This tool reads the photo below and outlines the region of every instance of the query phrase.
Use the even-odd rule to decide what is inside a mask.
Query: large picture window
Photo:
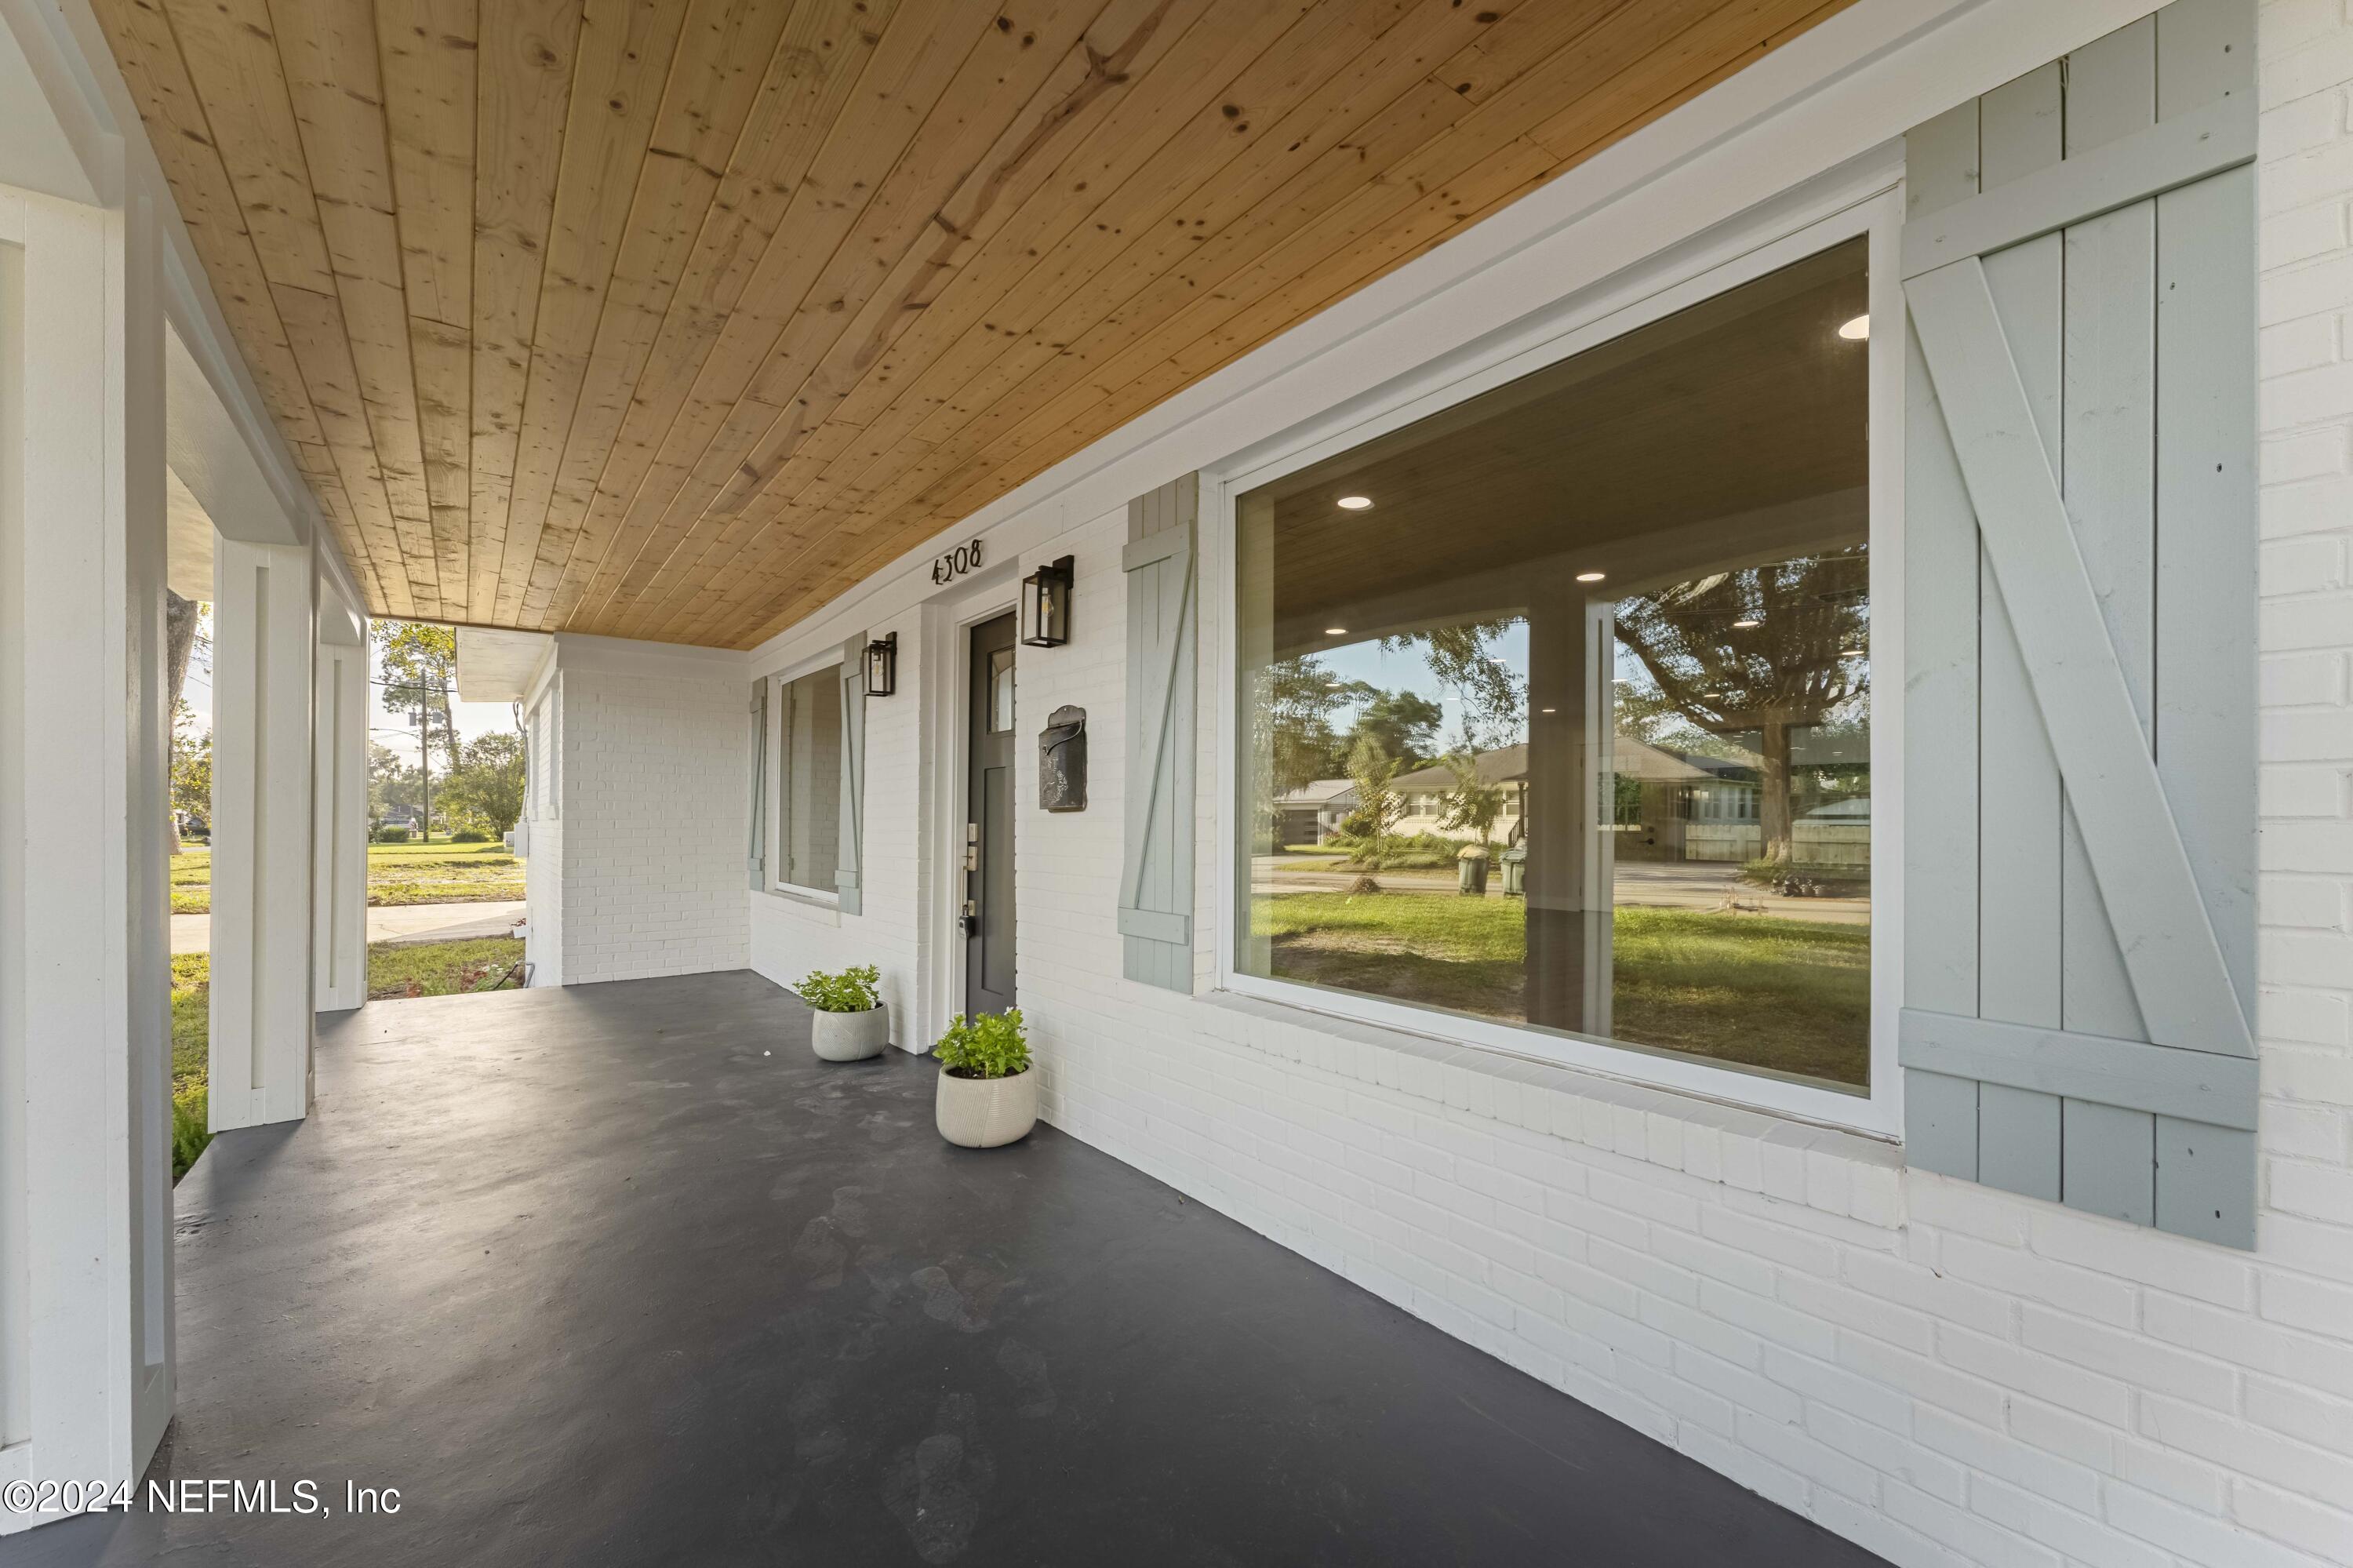
[[[1872,800],[1866,240],[1858,237],[1237,497],[1234,559],[1240,727],[1236,971],[1863,1093],[1870,1083]]]
[[[842,781],[842,668],[835,664],[778,684],[775,702],[777,756],[773,865],[776,881],[786,887],[835,893],[840,853],[839,832]]]

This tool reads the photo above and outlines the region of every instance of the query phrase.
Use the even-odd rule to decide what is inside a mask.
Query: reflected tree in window
[[[1455,691],[1461,704],[1459,721],[1461,732],[1452,749],[1473,754],[1523,737],[1527,690],[1525,674],[1509,668],[1495,653],[1495,641],[1519,622],[1515,616],[1485,620],[1462,622],[1380,639],[1380,646],[1388,652],[1418,651],[1439,683]]]
[[[1353,846],[1352,859],[1359,865],[1374,869],[1384,868],[1391,832],[1407,810],[1407,799],[1392,786],[1404,765],[1404,759],[1389,754],[1374,736],[1359,736],[1350,749],[1346,768],[1358,803],[1341,825],[1337,837]]]
[[[1407,688],[1392,691],[1374,690],[1365,700],[1350,730],[1348,741],[1370,737],[1389,755],[1403,759],[1408,767],[1416,767],[1436,757],[1438,735],[1444,717],[1442,706],[1426,695]]]
[[[1763,858],[1784,863],[1793,861],[1792,741],[1802,729],[1852,721],[1868,695],[1868,566],[1861,546],[1724,572],[1618,601],[1615,630],[1620,644],[1634,655],[1656,690],[1630,696],[1638,708],[1650,699],[1653,714],[1672,713],[1718,742],[1755,735]]]
[[[1271,846],[1275,835],[1276,800],[1313,781],[1339,776],[1348,747],[1332,725],[1333,715],[1371,694],[1363,683],[1337,681],[1330,669],[1310,655],[1278,659],[1254,673],[1250,713],[1253,721],[1256,754],[1269,762],[1257,775],[1256,839]]]

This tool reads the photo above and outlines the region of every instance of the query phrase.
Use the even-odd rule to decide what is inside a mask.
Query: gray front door
[[[969,1014],[1002,1012],[1015,1005],[1015,916],[1012,783],[1015,757],[1014,710],[1015,617],[1008,613],[971,629],[964,912],[965,948],[965,1011]]]

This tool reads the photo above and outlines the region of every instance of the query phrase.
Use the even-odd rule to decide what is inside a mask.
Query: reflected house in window
[[[1234,963],[1239,971],[1860,1092],[1869,1080],[1871,798],[1868,354],[1838,329],[1867,309],[1866,255],[1861,240],[1840,245],[1244,493],[1236,498],[1236,639],[1246,756],[1238,784],[1248,836]],[[1410,654],[1450,695],[1440,762],[1388,775],[1391,813],[1346,812],[1328,834],[1348,858],[1288,863],[1266,854],[1277,830],[1290,842],[1303,779],[1293,760],[1328,746],[1334,718],[1314,700],[1376,654]],[[1525,860],[1514,893],[1459,894],[1449,846],[1479,836],[1458,804],[1465,785],[1503,797],[1485,835]]]
[[[1275,842],[1286,846],[1320,846],[1329,842],[1341,822],[1357,805],[1354,783],[1346,779],[1316,779],[1275,796]]]

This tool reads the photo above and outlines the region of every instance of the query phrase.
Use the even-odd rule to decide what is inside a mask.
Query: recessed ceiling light
[[[1867,657],[1867,650],[1860,648],[1852,648],[1841,651],[1841,657],[1847,659],[1860,659]]]
[[[1345,683],[1337,681],[1332,681],[1325,683],[1327,689],[1338,690],[1344,688]]]
[[[1545,707],[1540,710],[1542,714],[1548,715],[1556,714],[1557,710],[1554,707]]]
[[[1761,625],[1761,621],[1756,619],[1742,619],[1732,623],[1733,628],[1739,630],[1754,629]]]
[[[1332,636],[1345,635],[1348,631],[1345,627],[1334,626],[1325,628],[1325,635]]]
[[[1848,320],[1837,328],[1839,337],[1852,341],[1867,340],[1870,334],[1870,316],[1866,313]]]
[[[1604,580],[1606,574],[1599,571],[1588,571],[1577,574],[1576,578],[1577,582],[1587,583],[1597,582]]]
[[[1353,494],[1338,497],[1336,503],[1340,508],[1354,511],[1359,511],[1370,508],[1374,504],[1371,499],[1366,496]]]

